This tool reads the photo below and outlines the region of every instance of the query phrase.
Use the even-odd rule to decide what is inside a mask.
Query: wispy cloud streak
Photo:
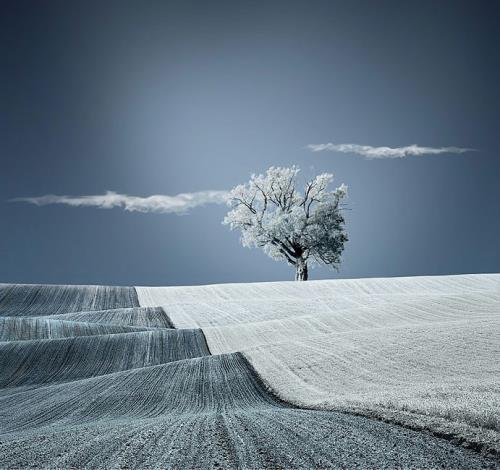
[[[186,214],[189,210],[199,206],[210,204],[222,204],[226,202],[228,191],[222,191],[210,190],[190,193],[181,193],[173,196],[163,195],[154,195],[146,197],[131,196],[110,191],[102,195],[69,196],[63,195],[46,195],[38,197],[23,197],[12,199],[9,202],[24,202],[41,206],[57,204],[75,207],[93,207],[101,209],[110,209],[118,207],[130,212],[155,213],[163,213]]]
[[[402,147],[390,147],[384,146],[376,147],[367,145],[349,144],[340,144],[328,143],[326,144],[310,144],[306,147],[313,152],[329,151],[345,153],[352,153],[361,155],[369,159],[380,159],[403,158],[410,156],[435,155],[447,153],[460,154],[467,152],[475,151],[477,149],[456,147],[429,147],[419,146],[415,144]]]

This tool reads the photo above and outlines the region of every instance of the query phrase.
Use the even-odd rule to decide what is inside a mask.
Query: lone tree
[[[269,168],[265,175],[252,175],[248,183],[236,186],[229,193],[228,203],[231,207],[223,222],[232,229],[240,229],[242,245],[248,247],[260,247],[273,259],[285,261],[296,268],[295,280],[302,281],[308,280],[308,264],[315,263],[329,265],[338,270],[345,243],[348,239],[345,230],[345,223],[342,211],[342,200],[347,196],[347,188],[344,184],[332,191],[326,191],[333,178],[332,174],[324,173],[307,182],[301,194],[296,188],[299,168],[294,166],[290,168]]]

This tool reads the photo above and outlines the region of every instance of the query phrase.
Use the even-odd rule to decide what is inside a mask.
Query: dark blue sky
[[[312,278],[439,274],[500,271],[500,160],[498,156],[500,111],[499,14],[497,2],[423,1],[311,1],[221,2],[187,1],[27,2],[2,2],[1,28],[0,189],[0,282],[98,283],[115,284],[180,284],[293,279],[293,269],[239,245],[237,234],[220,225],[227,208],[216,205],[195,208],[187,215],[126,212],[117,208],[109,210],[6,202],[10,198],[51,194],[82,195],[102,194],[107,190],[140,196],[230,188],[272,165],[299,165],[306,175],[327,171],[350,188],[348,220],[349,240],[340,274],[322,268],[311,271]],[[306,144],[329,142],[398,147],[408,145],[473,147],[480,151],[370,161],[354,154],[307,151]]]

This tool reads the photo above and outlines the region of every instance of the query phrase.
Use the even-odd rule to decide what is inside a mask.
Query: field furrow
[[[99,335],[35,341],[16,341],[0,343],[0,389],[69,381],[131,369],[170,362],[209,354],[203,334],[198,330],[157,329],[159,330],[107,335]]]
[[[423,468],[434,468],[452,461],[455,468],[478,468],[491,467],[492,463],[464,450],[454,449],[450,443],[411,431],[363,418],[328,412],[295,409],[277,400],[263,388],[260,381],[241,354],[233,354],[196,358],[29,390],[10,397],[0,398],[0,407],[10,413],[0,415],[1,424],[0,467],[22,467],[33,462],[40,466],[100,468],[119,468],[124,465],[139,468],[310,468],[314,466],[333,468],[353,467],[354,461],[359,468],[376,466],[383,460],[386,468],[400,468],[401,464]]]
[[[52,339],[80,336],[102,335],[143,331],[150,329],[146,327],[122,326],[118,324],[110,324],[60,320],[49,317],[45,318],[37,317],[0,317],[0,342],[10,341]]]
[[[167,314],[162,308],[146,307],[135,307],[131,308],[122,308],[103,310],[75,312],[56,315],[58,320],[65,320],[94,323],[98,323],[128,326],[142,327],[161,328],[173,328],[173,324]]]
[[[0,316],[37,316],[82,311],[137,307],[139,306],[135,289],[130,287],[90,286],[60,285],[35,285],[13,284],[0,284]]]

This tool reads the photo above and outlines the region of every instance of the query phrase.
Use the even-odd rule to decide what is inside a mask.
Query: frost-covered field
[[[137,288],[140,305],[162,305],[176,326],[203,328],[211,353],[243,352],[270,388],[283,399],[303,407],[354,411],[441,433],[500,450],[500,275],[480,275],[321,281],[302,283],[273,283],[221,285],[195,287]]]
[[[0,468],[238,468],[247,469],[280,468],[460,468],[465,469],[496,468],[498,441],[498,411],[500,275],[479,276],[246,284],[215,286],[155,288],[0,284]],[[449,442],[451,436],[473,446],[486,456]],[[447,434],[448,440],[417,431],[423,428]],[[379,416],[407,427],[386,423],[368,417]]]

